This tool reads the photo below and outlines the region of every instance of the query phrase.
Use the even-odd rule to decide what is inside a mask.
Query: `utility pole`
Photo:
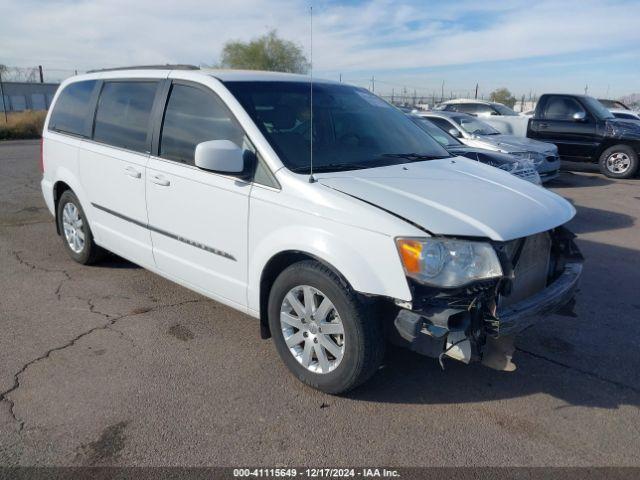
[[[444,85],[445,83],[443,79],[441,89],[441,102],[445,101],[444,100]]]
[[[5,123],[8,123],[8,119],[6,107],[4,91],[3,86],[2,76],[2,72],[0,69],[0,95],[2,98],[2,102],[4,115],[5,119]]]
[[[477,99],[478,97],[478,91],[479,85],[480,84],[476,83],[475,92],[475,97],[473,98]]]
[[[38,66],[39,72],[40,83],[44,83],[43,78],[43,70],[42,65],[40,65]]]
[[[342,75],[340,72],[339,77],[339,82],[342,83]]]

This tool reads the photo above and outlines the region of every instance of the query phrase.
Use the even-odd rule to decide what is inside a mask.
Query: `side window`
[[[489,105],[481,104],[477,104],[473,105],[474,108],[474,112],[466,112],[468,113],[472,113],[476,115],[485,116],[495,115],[497,113],[495,109]]]
[[[459,111],[459,105],[457,104],[447,104],[443,110],[446,111],[451,111],[455,112]]]
[[[160,157],[193,165],[196,145],[204,141],[217,140],[231,140],[239,146],[247,148],[244,141],[244,133],[222,101],[212,92],[208,92],[199,88],[180,84],[174,84],[171,89],[164,116],[160,138],[159,153]]]
[[[573,114],[580,112],[585,112],[581,105],[572,97],[552,96],[547,101],[543,114],[543,118],[551,120],[572,120]]]
[[[109,81],[104,83],[98,103],[93,137],[96,141],[139,152],[145,152],[149,150],[149,143],[147,139],[152,108],[158,82],[124,81]]]
[[[60,94],[54,106],[49,123],[50,130],[79,135],[87,135],[87,121],[90,115],[89,108],[89,102],[97,82],[93,81],[83,81],[69,84]]]
[[[476,114],[478,111],[478,105],[474,104],[458,104],[458,106],[457,111],[460,112],[470,114]]]
[[[429,117],[429,120],[433,122],[435,124],[440,128],[446,132],[455,127],[452,125],[446,120],[442,118],[434,117]]]
[[[262,159],[259,158],[255,169],[253,181],[258,184],[265,185],[274,188],[280,188],[277,181],[269,169],[265,164]]]

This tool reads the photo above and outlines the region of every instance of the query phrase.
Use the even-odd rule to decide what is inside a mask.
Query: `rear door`
[[[86,141],[79,153],[79,166],[81,181],[89,199],[92,211],[92,229],[97,242],[106,248],[142,266],[154,266],[150,234],[147,228],[147,216],[145,198],[145,177],[151,142],[151,120],[153,107],[158,93],[159,79],[146,79],[126,79],[104,80],[100,88],[91,141]]]
[[[246,149],[253,150],[243,130],[219,97],[209,88],[200,84],[174,79],[168,87],[166,105],[154,144],[154,152],[149,161],[147,183],[147,206],[156,267],[168,276],[228,304],[235,306],[246,306],[247,266],[247,234],[250,182],[197,168],[194,163],[195,146],[199,143],[211,140],[230,140]]]
[[[596,135],[596,120],[575,97],[562,95],[550,95],[545,98],[545,102],[539,110],[540,114],[530,120],[530,137],[539,140],[557,144],[560,156],[568,159],[581,160],[590,159],[598,146]],[[573,115],[581,112],[586,115],[583,121],[577,121],[573,119]]]

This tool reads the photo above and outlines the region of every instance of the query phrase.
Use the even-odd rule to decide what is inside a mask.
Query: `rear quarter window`
[[[97,83],[97,81],[91,80],[72,83],[67,86],[60,94],[54,106],[49,123],[49,130],[77,135],[88,136],[90,112],[90,100]]]

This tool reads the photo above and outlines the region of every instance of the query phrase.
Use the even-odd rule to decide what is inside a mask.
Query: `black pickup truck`
[[[562,159],[573,161],[598,162],[602,173],[611,178],[628,178],[634,176],[638,168],[638,158],[640,151],[640,121],[617,119],[595,98],[584,95],[556,94],[544,94],[539,98],[534,115],[528,122],[527,137],[556,144]]]

